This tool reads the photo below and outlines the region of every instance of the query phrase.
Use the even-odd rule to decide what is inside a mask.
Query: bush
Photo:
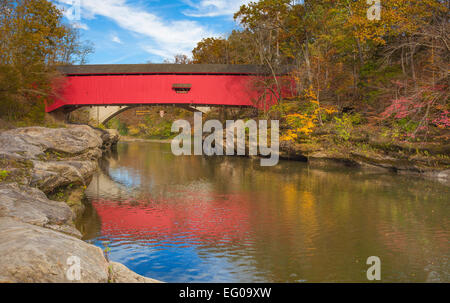
[[[126,123],[123,122],[116,118],[112,118],[107,124],[107,127],[111,129],[115,129],[118,131],[120,135],[125,136],[129,134],[129,129]]]
[[[352,115],[344,114],[342,118],[335,117],[334,119],[335,121],[335,125],[336,129],[335,130],[338,137],[340,139],[344,141],[348,141],[350,139],[352,131],[353,131],[354,117],[353,119]]]

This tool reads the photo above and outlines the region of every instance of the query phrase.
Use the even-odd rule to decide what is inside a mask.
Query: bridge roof
[[[119,65],[76,65],[58,66],[57,69],[62,73],[68,75],[92,75],[125,74],[265,74],[269,71],[261,65],[236,65],[214,64],[121,64]]]

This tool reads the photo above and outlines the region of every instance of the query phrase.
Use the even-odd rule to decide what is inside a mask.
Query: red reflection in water
[[[173,199],[169,201],[161,201],[150,203],[144,200],[137,200],[118,202],[103,200],[94,200],[93,204],[102,221],[102,231],[104,235],[115,237],[130,238],[137,240],[154,240],[178,237],[202,242],[209,241],[219,241],[224,238],[228,241],[241,240],[249,233],[249,204],[249,197],[241,195],[225,196],[218,196],[205,203],[197,194],[195,199],[200,202],[196,203],[186,199]]]

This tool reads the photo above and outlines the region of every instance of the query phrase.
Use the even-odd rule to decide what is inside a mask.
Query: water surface
[[[106,161],[86,192],[92,206],[79,224],[88,241],[103,248],[106,244],[110,249],[109,258],[124,264],[139,274],[167,282],[366,282],[367,257],[378,256],[382,262],[382,282],[416,282],[435,281],[450,282],[449,247],[449,188],[437,182],[418,178],[356,170],[352,168],[311,169],[306,163],[281,161],[277,167],[261,168],[259,160],[235,157],[174,157],[167,143],[119,143],[117,154]]]

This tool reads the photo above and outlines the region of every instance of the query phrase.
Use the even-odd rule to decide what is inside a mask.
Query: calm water
[[[86,192],[93,206],[78,225],[85,234],[85,240],[102,247],[109,241],[110,259],[122,263],[142,275],[168,282],[366,282],[367,261],[368,256],[379,256],[382,262],[382,282],[414,282],[435,281],[450,282],[449,245],[450,189],[440,183],[416,178],[362,171],[344,168],[313,169],[300,162],[282,162],[274,168],[260,168],[260,161],[241,158],[174,157],[168,144],[150,143],[119,143],[117,154],[108,159]]]

